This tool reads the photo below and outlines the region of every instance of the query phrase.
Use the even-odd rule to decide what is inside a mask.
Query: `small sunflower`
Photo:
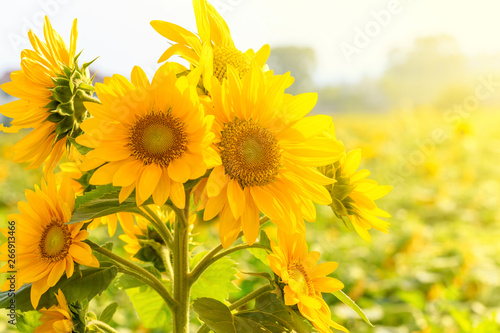
[[[193,0],[193,5],[195,14],[199,37],[187,30],[172,23],[155,20],[150,23],[156,31],[169,40],[176,43],[167,49],[161,57],[158,62],[162,62],[167,60],[174,55],[179,55],[190,63],[193,67],[201,69],[203,74],[203,84],[206,90],[211,91],[212,82],[211,81],[212,76],[217,78],[220,82],[227,77],[227,70],[228,66],[233,67],[242,78],[250,69],[253,60],[263,69],[271,51],[268,45],[263,46],[256,54],[251,48],[244,53],[235,47],[227,24],[217,11],[205,0]]]
[[[368,230],[374,228],[383,232],[388,233],[389,223],[379,217],[389,218],[391,215],[378,207],[374,201],[386,195],[392,190],[392,186],[386,185],[380,185],[375,181],[367,178],[371,172],[365,169],[358,171],[361,159],[361,151],[357,149],[344,154],[340,160],[331,165],[322,169],[328,177],[333,177],[337,182],[333,185],[326,186],[332,195],[332,202],[331,207],[338,218],[347,217],[354,227],[356,231],[364,240],[369,241],[371,240]]]
[[[132,260],[139,260],[135,256],[139,251],[142,247],[139,241],[139,237],[141,238],[148,234],[148,227],[149,223],[146,219],[141,216],[136,215],[136,221],[137,223],[132,230],[128,230],[125,234],[119,235],[119,237],[122,241],[126,243],[124,246],[125,251],[130,255]]]
[[[273,253],[267,256],[271,268],[275,274],[281,277],[281,281],[285,284],[284,290],[284,296],[285,304],[289,306],[297,305],[299,310],[304,317],[311,321],[314,326],[321,332],[331,332],[330,327],[347,332],[345,328],[331,320],[331,314],[328,306],[322,297],[322,292],[331,293],[340,290],[344,287],[343,283],[336,279],[326,276],[336,270],[338,263],[332,262],[327,262],[317,265],[321,253],[314,251],[309,252],[304,233],[288,234],[278,230],[278,245],[272,240],[272,247]]]
[[[65,297],[62,291],[59,288],[58,294],[55,294],[56,298],[58,302],[58,305],[54,305],[47,309],[44,308],[38,311],[42,314],[39,320],[42,324],[34,329],[33,333],[69,333],[73,332],[74,325],[72,321],[72,316]]]
[[[88,115],[82,101],[92,100],[93,88],[88,69],[90,63],[86,63],[80,68],[77,63],[78,56],[75,57],[77,37],[76,18],[73,23],[69,50],[61,37],[52,27],[49,20],[45,16],[44,27],[45,42],[41,41],[31,30],[28,35],[34,50],[24,49],[21,54],[21,70],[11,73],[11,82],[4,83],[1,87],[5,92],[20,99],[1,106],[0,113],[13,119],[10,128],[2,128],[5,132],[12,133],[24,128],[34,129],[22,139],[13,147],[15,162],[30,162],[29,168],[37,168],[45,162],[44,170],[47,173],[53,170],[69,145],[67,137],[77,137],[80,133],[79,125]]]
[[[38,305],[41,295],[57,283],[64,273],[69,277],[73,276],[75,262],[82,265],[98,267],[99,263],[93,254],[91,249],[84,241],[90,233],[81,229],[85,223],[65,224],[71,219],[71,215],[74,208],[75,196],[70,183],[67,177],[58,187],[53,177],[49,177],[47,183],[42,181],[41,188],[35,185],[35,191],[26,190],[27,202],[18,202],[19,214],[13,214],[8,217],[10,221],[16,221],[17,229],[24,232],[18,232],[16,242],[17,255],[16,268],[17,286],[32,282],[31,293],[31,301],[35,309]],[[9,267],[5,265],[0,271],[0,273],[8,271]],[[1,289],[5,290],[6,284]]]
[[[94,149],[86,154],[86,159],[98,161],[90,166],[101,165],[90,178],[90,184],[97,185],[110,184],[122,187],[119,196],[120,203],[124,200],[135,190],[137,206],[141,204],[152,195],[155,204],[162,206],[169,197],[177,207],[183,208],[185,204],[184,182],[203,176],[208,168],[220,163],[220,159],[210,145],[214,135],[210,131],[214,116],[205,116],[194,86],[185,75],[177,79],[180,65],[168,63],[160,68],[150,84],[143,70],[136,66],[132,72],[132,83],[120,75],[115,75],[104,83],[96,85],[97,94],[102,102],[102,106],[91,103],[86,105],[93,116],[82,123],[81,128],[86,132],[76,139],[78,143]]]
[[[211,111],[215,116],[214,131],[216,135],[214,146],[220,156],[222,164],[214,168],[205,185],[206,195],[196,195],[203,200],[198,209],[204,209],[204,219],[209,220],[219,214],[220,222],[219,233],[223,246],[227,247],[233,243],[239,232],[243,230],[246,240],[251,244],[256,240],[259,228],[259,212],[264,213],[281,229],[293,232],[296,227],[303,228],[302,224],[297,225],[296,221],[302,221],[302,217],[311,222],[315,221],[316,213],[313,202],[326,205],[331,204],[331,197],[324,186],[335,181],[321,174],[315,167],[325,165],[337,160],[342,152],[342,148],[337,141],[321,135],[332,121],[331,117],[319,115],[303,118],[316,104],[317,94],[288,95],[283,92],[290,84],[290,76],[267,76],[255,65],[250,71],[242,80],[233,69],[229,69],[229,77],[221,85],[217,80],[213,80]]]

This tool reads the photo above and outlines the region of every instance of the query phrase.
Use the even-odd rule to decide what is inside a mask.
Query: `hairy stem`
[[[93,326],[98,329],[102,332],[111,333],[119,333],[116,330],[107,324],[101,321],[97,320],[92,320],[87,323],[87,327],[89,327]]]
[[[130,275],[136,278],[152,287],[164,300],[169,308],[173,311],[177,305],[177,301],[173,299],[161,281],[148,271],[137,265],[109,251],[90,241],[86,240],[85,242],[90,245],[93,250],[105,256],[113,261],[119,268],[123,273]]]
[[[190,190],[186,190],[186,202],[184,210],[176,209],[177,217],[174,233],[173,256],[173,292],[175,300],[180,303],[173,315],[173,331],[177,333],[189,333],[189,315],[190,293],[190,285],[188,280],[189,272],[189,216]]]
[[[224,251],[212,256],[205,260],[206,256],[195,267],[192,271],[189,277],[189,282],[192,286],[196,281],[207,268],[215,262],[224,257],[232,253],[242,250],[252,248],[256,248],[267,249],[266,247],[259,244],[250,245],[246,243],[228,249]]]
[[[233,252],[247,248],[255,247],[256,248],[262,246],[255,244],[251,246],[247,244],[243,244],[230,249],[223,252],[225,255],[216,255],[223,250],[222,244],[221,244],[214,248],[202,258],[200,262],[194,267],[189,278],[191,286],[199,277],[212,263],[225,256]],[[265,216],[260,219],[260,225],[262,225],[269,221],[269,217]],[[243,234],[244,233],[240,232],[236,239],[242,238]],[[214,260],[215,256],[218,258]]]

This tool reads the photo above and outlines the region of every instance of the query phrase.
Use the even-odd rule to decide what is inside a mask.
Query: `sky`
[[[388,53],[395,47],[409,47],[416,37],[446,34],[454,36],[464,53],[471,56],[500,53],[500,43],[496,34],[500,29],[500,0],[352,0],[348,1],[324,0],[212,0],[212,4],[218,9],[229,25],[236,46],[243,51],[249,48],[256,50],[266,43],[272,47],[292,45],[310,47],[315,51],[318,69],[314,74],[315,81],[319,84],[354,82],[365,76],[375,76],[384,70]],[[68,41],[73,18],[78,18],[79,37],[77,49],[83,49],[82,60],[90,60],[99,56],[95,67],[105,76],[119,73],[128,77],[133,66],[140,65],[150,75],[155,71],[157,60],[168,45],[165,39],[154,31],[148,23],[152,20],[163,20],[175,23],[195,32],[196,28],[192,4],[190,0],[108,0],[104,1],[94,0],[79,1],[75,0],[5,0],[0,3],[0,73],[19,66],[21,49],[30,47],[25,33],[31,28],[37,33],[41,33],[43,16],[47,14],[56,30]]]

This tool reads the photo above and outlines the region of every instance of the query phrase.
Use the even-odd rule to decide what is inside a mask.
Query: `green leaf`
[[[76,223],[93,219],[104,216],[121,212],[129,211],[137,207],[136,201],[134,193],[121,203],[119,201],[119,197],[120,187],[115,187],[110,184],[99,186],[95,189],[77,198],[75,205],[76,206],[71,219],[68,224]],[[148,205],[153,203],[152,197],[144,202],[143,205]]]
[[[247,250],[255,257],[262,262],[267,266],[269,266],[269,264],[267,258],[268,253],[265,249],[259,248],[251,248]],[[270,240],[267,234],[264,230],[261,230],[257,244],[261,245],[265,247],[270,251],[272,251],[271,249],[271,245]]]
[[[164,301],[158,293],[148,286],[126,289],[126,292],[134,306],[142,322],[143,326],[150,329],[161,328],[167,328],[170,324],[170,311]]]
[[[118,307],[118,303],[116,302],[112,302],[114,303],[110,303],[102,312],[99,317],[100,322],[101,321],[109,324],[111,322],[112,318]]]
[[[76,142],[75,138],[68,136],[68,141],[77,149],[80,154],[84,155],[88,153],[90,151],[94,149],[92,148],[86,147]]]
[[[341,290],[333,293],[342,303],[343,303],[348,306],[352,309],[369,325],[373,327],[375,327],[374,326],[358,305],[351,299],[342,291]]]
[[[199,298],[194,301],[193,306],[194,311],[198,313],[200,319],[212,330],[217,333],[236,333],[236,327],[234,322],[234,318],[230,311],[228,307],[221,302],[217,300],[210,298]]]
[[[311,325],[302,317],[295,314],[290,308],[285,305],[277,294],[270,292],[257,297],[254,309],[238,312],[235,316],[239,318],[243,318],[248,321],[257,323],[261,325],[270,332],[275,333],[281,333],[285,331],[300,333],[307,333],[311,332]]]
[[[257,298],[255,310],[241,312],[233,315],[230,310],[226,305],[219,301],[211,298],[200,298],[195,300],[193,304],[193,308],[198,314],[200,319],[211,329],[217,333],[243,333],[252,332],[275,333],[291,332],[302,333],[310,333],[312,330],[307,326],[299,326],[297,323],[304,320],[292,316],[292,310],[285,307],[275,294],[268,293]]]
[[[55,295],[61,288],[69,304],[78,301],[89,300],[106,290],[117,274],[117,267],[107,265],[104,267],[96,268],[86,267],[81,269],[80,272],[75,271],[72,277],[68,278],[64,275],[55,285],[42,295],[37,309],[48,308],[53,305],[58,304]],[[31,284],[27,284],[22,286],[16,293],[16,309],[24,312],[34,310],[30,300]],[[6,308],[9,306],[11,297],[8,296],[8,292],[2,292],[0,295],[0,308]]]
[[[32,333],[36,327],[40,326],[42,324],[39,320],[40,316],[41,318],[41,314],[37,311],[19,312],[20,311],[16,312],[16,327],[19,332],[24,333]]]
[[[191,291],[191,299],[195,299],[199,297],[210,297],[222,301],[226,300],[228,297],[230,292],[238,292],[239,288],[235,285],[233,281],[238,279],[236,275],[238,271],[236,262],[228,257],[225,257],[220,259],[207,268],[193,285]],[[209,251],[205,252],[202,252],[196,255],[191,261],[191,267],[194,267]]]
[[[144,282],[140,281],[135,278],[131,276],[126,274],[122,274],[116,279],[115,286],[121,289],[127,289],[139,287],[144,285]],[[161,273],[154,267],[150,265],[146,266],[141,265],[139,264],[141,267],[153,274],[153,275],[161,280]]]

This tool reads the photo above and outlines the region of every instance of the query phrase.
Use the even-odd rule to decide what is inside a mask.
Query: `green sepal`
[[[70,101],[73,96],[73,94],[70,89],[69,86],[65,85],[58,85],[53,88],[49,89],[51,92],[55,100],[61,103],[64,103]]]

